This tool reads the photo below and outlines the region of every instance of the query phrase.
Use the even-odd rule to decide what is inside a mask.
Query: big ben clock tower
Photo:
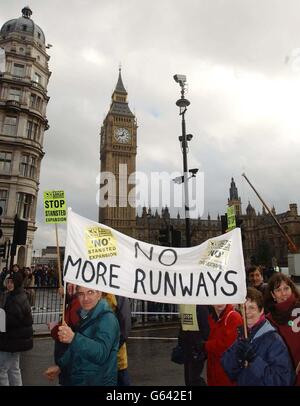
[[[112,95],[112,100],[109,111],[105,119],[101,128],[100,155],[101,162],[100,167],[102,179],[100,187],[99,223],[100,222],[114,228],[127,235],[134,236],[136,221],[135,199],[133,195],[134,184],[132,184],[132,177],[136,170],[137,130],[136,120],[128,105],[127,96],[127,92],[123,84],[120,67],[119,75],[116,87]],[[128,184],[128,179],[131,174],[131,184]]]

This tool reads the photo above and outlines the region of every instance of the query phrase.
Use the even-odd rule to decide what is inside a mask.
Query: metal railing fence
[[[63,300],[58,291],[57,287],[34,287],[25,289],[27,290],[32,310],[33,319],[34,325],[46,324],[57,321],[61,318],[62,310]],[[174,321],[179,320],[179,315],[177,305],[171,304],[156,303],[133,299],[130,299],[131,307],[131,312],[133,325],[153,322]]]

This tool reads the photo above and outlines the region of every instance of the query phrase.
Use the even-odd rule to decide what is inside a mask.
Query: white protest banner
[[[89,288],[132,298],[158,302],[186,304],[203,304],[244,303],[246,295],[245,273],[240,230],[237,228],[228,233],[208,240],[200,245],[189,248],[176,248],[153,245],[131,238],[111,228],[80,216],[69,209],[67,224],[67,236],[64,269],[64,281]]]

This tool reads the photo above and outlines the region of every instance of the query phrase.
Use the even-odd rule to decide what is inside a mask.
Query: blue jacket
[[[81,321],[77,329],[74,337],[67,349],[57,361],[58,365],[64,373],[65,379],[65,385],[74,386],[112,386],[117,384],[117,355],[119,344],[119,324],[116,317],[105,299],[101,299],[92,311],[89,312],[87,317]]]
[[[245,367],[241,363],[238,359],[236,352],[238,339],[224,354],[221,361],[224,369],[230,378],[240,386],[289,386],[294,384],[295,376],[290,357],[286,346],[282,339],[273,326],[265,319],[262,323],[251,331],[249,337],[256,353],[256,358]]]

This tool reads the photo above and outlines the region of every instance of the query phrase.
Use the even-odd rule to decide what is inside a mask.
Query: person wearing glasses
[[[283,340],[276,330],[265,317],[263,303],[263,296],[257,289],[248,287],[245,306],[246,318],[248,330],[248,338],[238,337],[231,347],[223,354],[221,361],[223,368],[231,380],[236,382],[238,386],[289,386],[293,385],[295,378],[292,364],[288,350]]]
[[[67,347],[63,353],[57,360],[57,365],[48,368],[45,375],[51,380],[58,376],[61,371],[64,373],[64,385],[69,386],[112,386],[117,385],[117,354],[119,346],[119,342],[120,332],[118,320],[107,302],[102,296],[102,292],[80,286],[76,286],[76,293],[80,306],[79,312],[80,320],[78,324],[72,328],[65,323],[58,327],[58,340]]]

